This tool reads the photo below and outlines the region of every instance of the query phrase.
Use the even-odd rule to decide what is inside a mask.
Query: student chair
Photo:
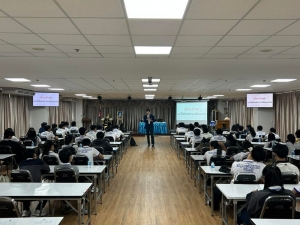
[[[88,161],[89,161],[88,157],[84,155],[75,155],[77,156],[73,156],[73,164],[76,165],[88,165]]]
[[[226,165],[226,158],[223,156],[212,156],[209,163],[210,166],[213,161],[215,165],[215,166],[219,166]]]
[[[14,157],[13,157],[12,161],[11,158],[9,158],[1,160],[2,161],[3,161],[2,165],[6,165],[7,175],[8,173],[8,168],[9,166],[13,167],[14,165],[18,165],[17,164]],[[0,154],[12,154],[12,151],[10,146],[6,145],[0,145]]]
[[[0,218],[10,218],[21,217],[21,214],[18,208],[17,203],[14,199],[7,197],[0,197]]]
[[[298,175],[294,172],[282,172],[282,176],[284,184],[298,184],[299,180],[299,179]]]
[[[115,141],[113,137],[111,136],[106,136],[104,137],[110,141],[110,142],[114,142]]]
[[[179,132],[178,135],[185,135],[185,132]]]
[[[203,147],[202,150],[202,155],[203,155],[208,151],[210,151],[210,148],[208,147]]]
[[[10,182],[31,182],[33,181],[32,178],[30,171],[26,170],[21,170],[22,169],[18,170],[13,170],[11,171]]]
[[[237,184],[255,184],[257,179],[255,173],[245,173],[241,172],[237,174],[234,179],[234,183]]]
[[[230,156],[237,154],[239,150],[240,149],[236,146],[230,146],[232,147],[228,147],[227,150],[227,154],[225,155]]]
[[[24,146],[32,146],[32,140],[24,140],[23,142]]]
[[[300,155],[300,149],[295,149],[295,155]]]
[[[42,136],[40,137],[41,141],[47,141],[47,138],[44,136]]]
[[[55,182],[60,183],[77,183],[78,181],[75,170],[73,168],[69,168],[67,167],[65,168],[57,168],[54,172],[54,178]]]
[[[25,136],[20,136],[20,140],[22,143],[25,139]]]
[[[247,136],[248,135],[242,134],[241,137],[241,139],[245,139]]]
[[[57,136],[59,138],[63,138],[62,134],[58,134],[60,133],[54,135]]]
[[[100,146],[94,146],[94,148],[98,150],[102,155],[103,155],[107,154],[105,153],[103,148]]]
[[[268,197],[265,201],[259,218],[278,219],[294,219],[295,209],[295,202],[293,198],[291,196],[287,195],[279,195],[275,196],[272,196]]]
[[[46,155],[43,157],[43,161],[48,165],[59,165],[59,162],[57,157],[53,155]]]

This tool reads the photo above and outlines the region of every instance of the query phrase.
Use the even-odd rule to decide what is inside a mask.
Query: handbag
[[[230,173],[231,169],[229,167],[222,165],[219,170],[219,172],[228,173],[226,174]]]

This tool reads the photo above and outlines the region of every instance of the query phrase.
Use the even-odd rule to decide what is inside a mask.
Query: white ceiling
[[[63,88],[67,90],[61,92],[62,96],[75,97],[74,93],[83,93],[95,96],[100,93],[105,99],[124,99],[129,95],[136,99],[144,99],[141,78],[153,77],[161,79],[155,99],[166,99],[170,94],[175,98],[195,98],[201,94],[205,96],[216,94],[224,94],[226,98],[244,97],[246,93],[234,92],[238,88],[247,88],[255,84],[270,84],[271,79],[282,78],[295,78],[299,81],[283,84],[271,84],[269,88],[256,89],[252,92],[281,92],[299,89],[300,78],[300,0],[190,0],[183,20],[165,20],[127,19],[123,0],[0,0],[0,87],[15,87],[29,89],[40,92],[44,89],[31,87],[29,83],[14,83],[4,80],[5,77],[22,77],[31,79],[33,83],[48,84],[54,88]],[[171,54],[162,56],[136,55],[133,46],[173,46]],[[44,51],[32,50],[37,47],[44,48]],[[265,49],[272,49],[272,52],[260,52]],[[75,49],[81,49],[77,53]]]

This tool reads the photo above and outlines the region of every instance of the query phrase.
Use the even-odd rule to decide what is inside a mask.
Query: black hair
[[[79,130],[80,135],[84,135],[86,130],[85,129],[84,127],[80,127]]]
[[[65,125],[61,123],[60,125],[59,123],[59,128],[61,128]]]
[[[59,158],[62,163],[69,163],[70,159],[70,156],[72,156],[72,152],[67,148],[63,148],[59,153]]]
[[[66,126],[70,125],[68,124],[70,123],[66,121],[65,120],[63,124]]]
[[[118,129],[120,127],[118,125],[114,125],[113,127],[114,129]]]
[[[41,127],[45,127],[47,124],[48,123],[45,122],[41,123]]]
[[[113,130],[111,126],[109,126],[106,128],[106,132],[107,131],[109,132]]]
[[[178,125],[178,127],[185,127],[185,124],[182,122],[181,121]]]
[[[146,112],[150,111],[149,112],[151,111],[148,107],[146,110]]]
[[[71,135],[69,134],[65,136],[65,145],[69,145],[74,139],[75,138]]]
[[[52,125],[52,128],[56,128],[57,126],[56,122],[55,124],[54,122]]]
[[[264,186],[264,190],[268,189],[270,187],[275,186],[279,186],[283,187],[284,183],[283,182],[282,174],[279,168],[276,166],[267,165],[264,169],[263,168],[262,174],[264,177],[265,182]]]
[[[194,125],[193,124],[189,124],[189,129],[190,131],[194,131]]]
[[[271,129],[270,127],[270,132],[275,133],[276,133],[276,129],[272,127]]]
[[[264,130],[263,129],[263,128],[260,124],[258,127],[257,125],[257,130],[260,131]]]
[[[222,148],[218,143],[218,141],[211,141],[210,144],[213,148],[214,146],[214,149],[217,149],[217,156],[223,155],[222,154]]]
[[[37,141],[36,138],[37,140],[37,135],[35,130],[32,126],[30,129],[29,127],[28,133],[27,131],[26,138],[27,140],[31,140],[36,146],[37,142],[36,144]]]
[[[251,143],[251,141],[250,143],[247,139],[243,144],[243,150],[245,151],[249,151],[249,148],[252,147],[253,149],[253,145]]]
[[[195,136],[199,136],[201,132],[200,129],[196,128],[198,129],[194,129],[194,134]]]
[[[197,122],[195,122],[194,125],[195,127],[199,127],[199,123]]]
[[[252,125],[248,124],[246,127],[249,129],[252,128]]]
[[[102,130],[103,126],[102,128],[102,125],[97,125],[97,130]]]
[[[228,141],[231,147],[232,146],[237,146],[237,143],[235,138],[234,138],[232,134],[229,134],[226,138]]]
[[[237,132],[238,130],[239,125],[238,124],[234,124],[234,126],[233,124],[231,130]]]
[[[243,126],[239,126],[238,129],[239,131],[243,131],[244,129],[244,127]]]
[[[94,130],[98,127],[95,125],[91,125],[90,128],[90,130]]]
[[[268,139],[269,143],[271,141],[277,140],[275,138],[275,135],[272,133],[271,133],[269,134],[268,135]]]
[[[33,158],[35,154],[35,150],[33,149],[28,149],[25,151],[24,152],[22,155],[23,159],[26,160],[28,158]]]
[[[223,134],[223,130],[219,128],[219,129],[216,130],[216,134],[218,135],[222,135]]]
[[[203,128],[203,133],[208,133],[208,128],[206,127]]]
[[[296,139],[294,135],[292,134],[288,134],[287,136],[287,140],[291,142],[293,145],[296,141]]]
[[[99,132],[96,134],[97,138],[102,139],[104,138],[104,133],[103,132]]]
[[[14,132],[11,130],[6,129],[4,133],[4,137],[5,139],[11,136],[14,136]]]
[[[90,146],[91,142],[92,141],[88,138],[84,138],[82,141],[82,146]]]
[[[280,144],[276,144],[272,149],[274,154],[275,152],[279,158],[286,158],[289,152],[288,147],[285,145]]]
[[[54,143],[50,140],[46,140],[43,149],[42,159],[45,155],[49,155],[50,150],[53,144]]]
[[[253,138],[256,137],[256,133],[253,127],[252,126],[249,130],[250,133]]]
[[[44,128],[46,132],[47,131],[51,128],[50,125],[46,125]]]
[[[72,121],[71,124],[72,127],[76,126],[76,122],[74,121]]]
[[[295,133],[296,137],[299,138],[300,138],[300,129],[298,129]]]
[[[266,153],[264,149],[263,148],[259,146],[255,146],[251,152],[251,155],[254,161],[258,162],[262,162],[263,161],[266,159]]]

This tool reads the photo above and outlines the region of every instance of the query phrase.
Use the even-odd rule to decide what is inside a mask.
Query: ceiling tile
[[[287,55],[279,54],[272,57],[270,58],[275,59],[273,58],[282,59],[299,59],[300,57],[300,53],[297,55]]]
[[[248,47],[214,47],[210,52],[209,50],[209,54],[230,54],[228,55],[233,54],[240,54],[248,50],[250,48]]]
[[[62,51],[66,53],[72,53],[76,54],[76,50],[74,49],[79,49],[79,54],[86,54],[88,53],[97,54],[97,51],[91,46],[78,46],[80,45],[72,46],[70,45],[66,46],[60,45],[55,46]]]
[[[225,36],[218,44],[217,46],[251,46],[251,47],[256,45],[264,40],[270,36]]]
[[[75,35],[57,34],[39,34],[39,36],[47,41],[51,44],[56,45],[90,45],[86,39],[81,35]]]
[[[98,58],[102,56],[99,54],[81,54],[71,53],[67,53],[70,57],[74,57],[79,58],[77,57],[82,58]]]
[[[274,36],[265,41],[258,45],[261,46],[295,46],[300,44],[300,36]]]
[[[288,49],[290,47],[274,47],[268,48],[266,49],[271,49],[274,51],[268,52],[262,52],[260,51],[267,48],[261,47],[255,47],[251,49],[245,53],[243,54],[247,54],[262,55],[273,55]]]
[[[65,18],[17,18],[18,21],[27,27],[31,30],[36,33],[43,33],[62,34],[79,34],[79,33],[75,26],[71,23],[69,19]]]
[[[230,54],[206,54],[203,58],[218,59],[227,59],[234,58],[238,55],[236,54],[232,55]]]
[[[11,44],[47,44],[47,42],[46,42],[37,36],[33,34],[25,34],[7,33],[0,33],[0,39],[7,42]]]
[[[133,35],[176,35],[178,31],[180,26],[181,20],[172,20],[164,19],[166,20],[157,19],[153,20],[139,19],[129,19],[129,24],[132,36]]]
[[[222,36],[178,36],[175,46],[213,46],[220,40]]]
[[[0,53],[7,52],[23,52],[23,51],[13,46],[9,45],[0,45]]]
[[[297,22],[286,28],[280,32],[279,31],[278,35],[300,35],[300,21]]]
[[[17,52],[19,53],[0,53],[1,56],[8,57],[32,57],[34,56],[28,53],[23,53]]]
[[[0,11],[0,17],[7,17],[5,14]]]
[[[134,52],[132,47],[118,46],[95,46],[101,54],[108,53],[126,53],[133,54]]]
[[[170,58],[176,58],[187,59],[196,58],[200,58],[204,55],[202,54],[171,54]]]
[[[12,32],[17,33],[15,32],[22,33],[31,33],[30,31],[12,19],[8,18],[0,18],[0,32]],[[2,8],[2,5],[1,6]]]
[[[119,0],[84,0],[86,1],[78,0],[57,0],[57,1],[62,7],[70,17],[106,17],[110,18],[117,17],[125,17],[124,14],[121,1]]]
[[[128,35],[127,25],[125,19],[108,19],[88,18],[74,18],[72,19],[84,35],[85,34],[106,34],[119,35],[117,34],[124,35]]]
[[[14,0],[1,0],[1,9],[13,17],[65,17],[65,16],[61,10],[57,7],[53,1],[45,0],[47,1],[35,0],[28,0],[24,1]]]
[[[131,42],[129,36],[121,36],[103,35],[85,35],[88,39],[93,45],[104,45],[127,46],[131,46]]]
[[[66,54],[62,53],[31,53],[34,54],[35,56],[42,57],[68,57]]]
[[[132,36],[133,41],[133,45],[136,46],[173,46],[176,36]]]
[[[292,20],[243,20],[235,27],[230,31],[229,35],[272,35],[276,33],[293,22],[295,22]]]
[[[201,53],[203,54],[207,52],[212,48],[209,47],[174,47],[172,53],[173,54],[194,54]]]
[[[25,51],[29,52],[38,53],[36,52],[41,53],[48,53],[46,52],[50,53],[61,52],[52,46],[50,45],[14,45],[19,48],[20,48]],[[33,50],[33,48],[43,48],[46,50],[41,51]]]
[[[300,17],[299,4],[299,0],[283,0],[285,1],[279,0],[262,0],[246,17],[246,19],[299,19]]]
[[[135,55],[133,54],[108,54],[104,53],[106,54],[102,54],[104,58],[135,58]]]
[[[237,58],[251,59],[255,59],[268,58],[271,56],[269,55],[255,54],[243,54],[238,57]]]
[[[180,35],[223,35],[225,34],[236,24],[237,20],[185,20],[181,30]]]
[[[228,0],[224,1],[216,0],[193,0],[191,5],[187,14],[187,19],[239,19],[243,17],[246,13],[257,1],[258,0]]]
[[[293,48],[292,48],[288,50],[281,54],[300,54],[300,47],[295,47]]]

